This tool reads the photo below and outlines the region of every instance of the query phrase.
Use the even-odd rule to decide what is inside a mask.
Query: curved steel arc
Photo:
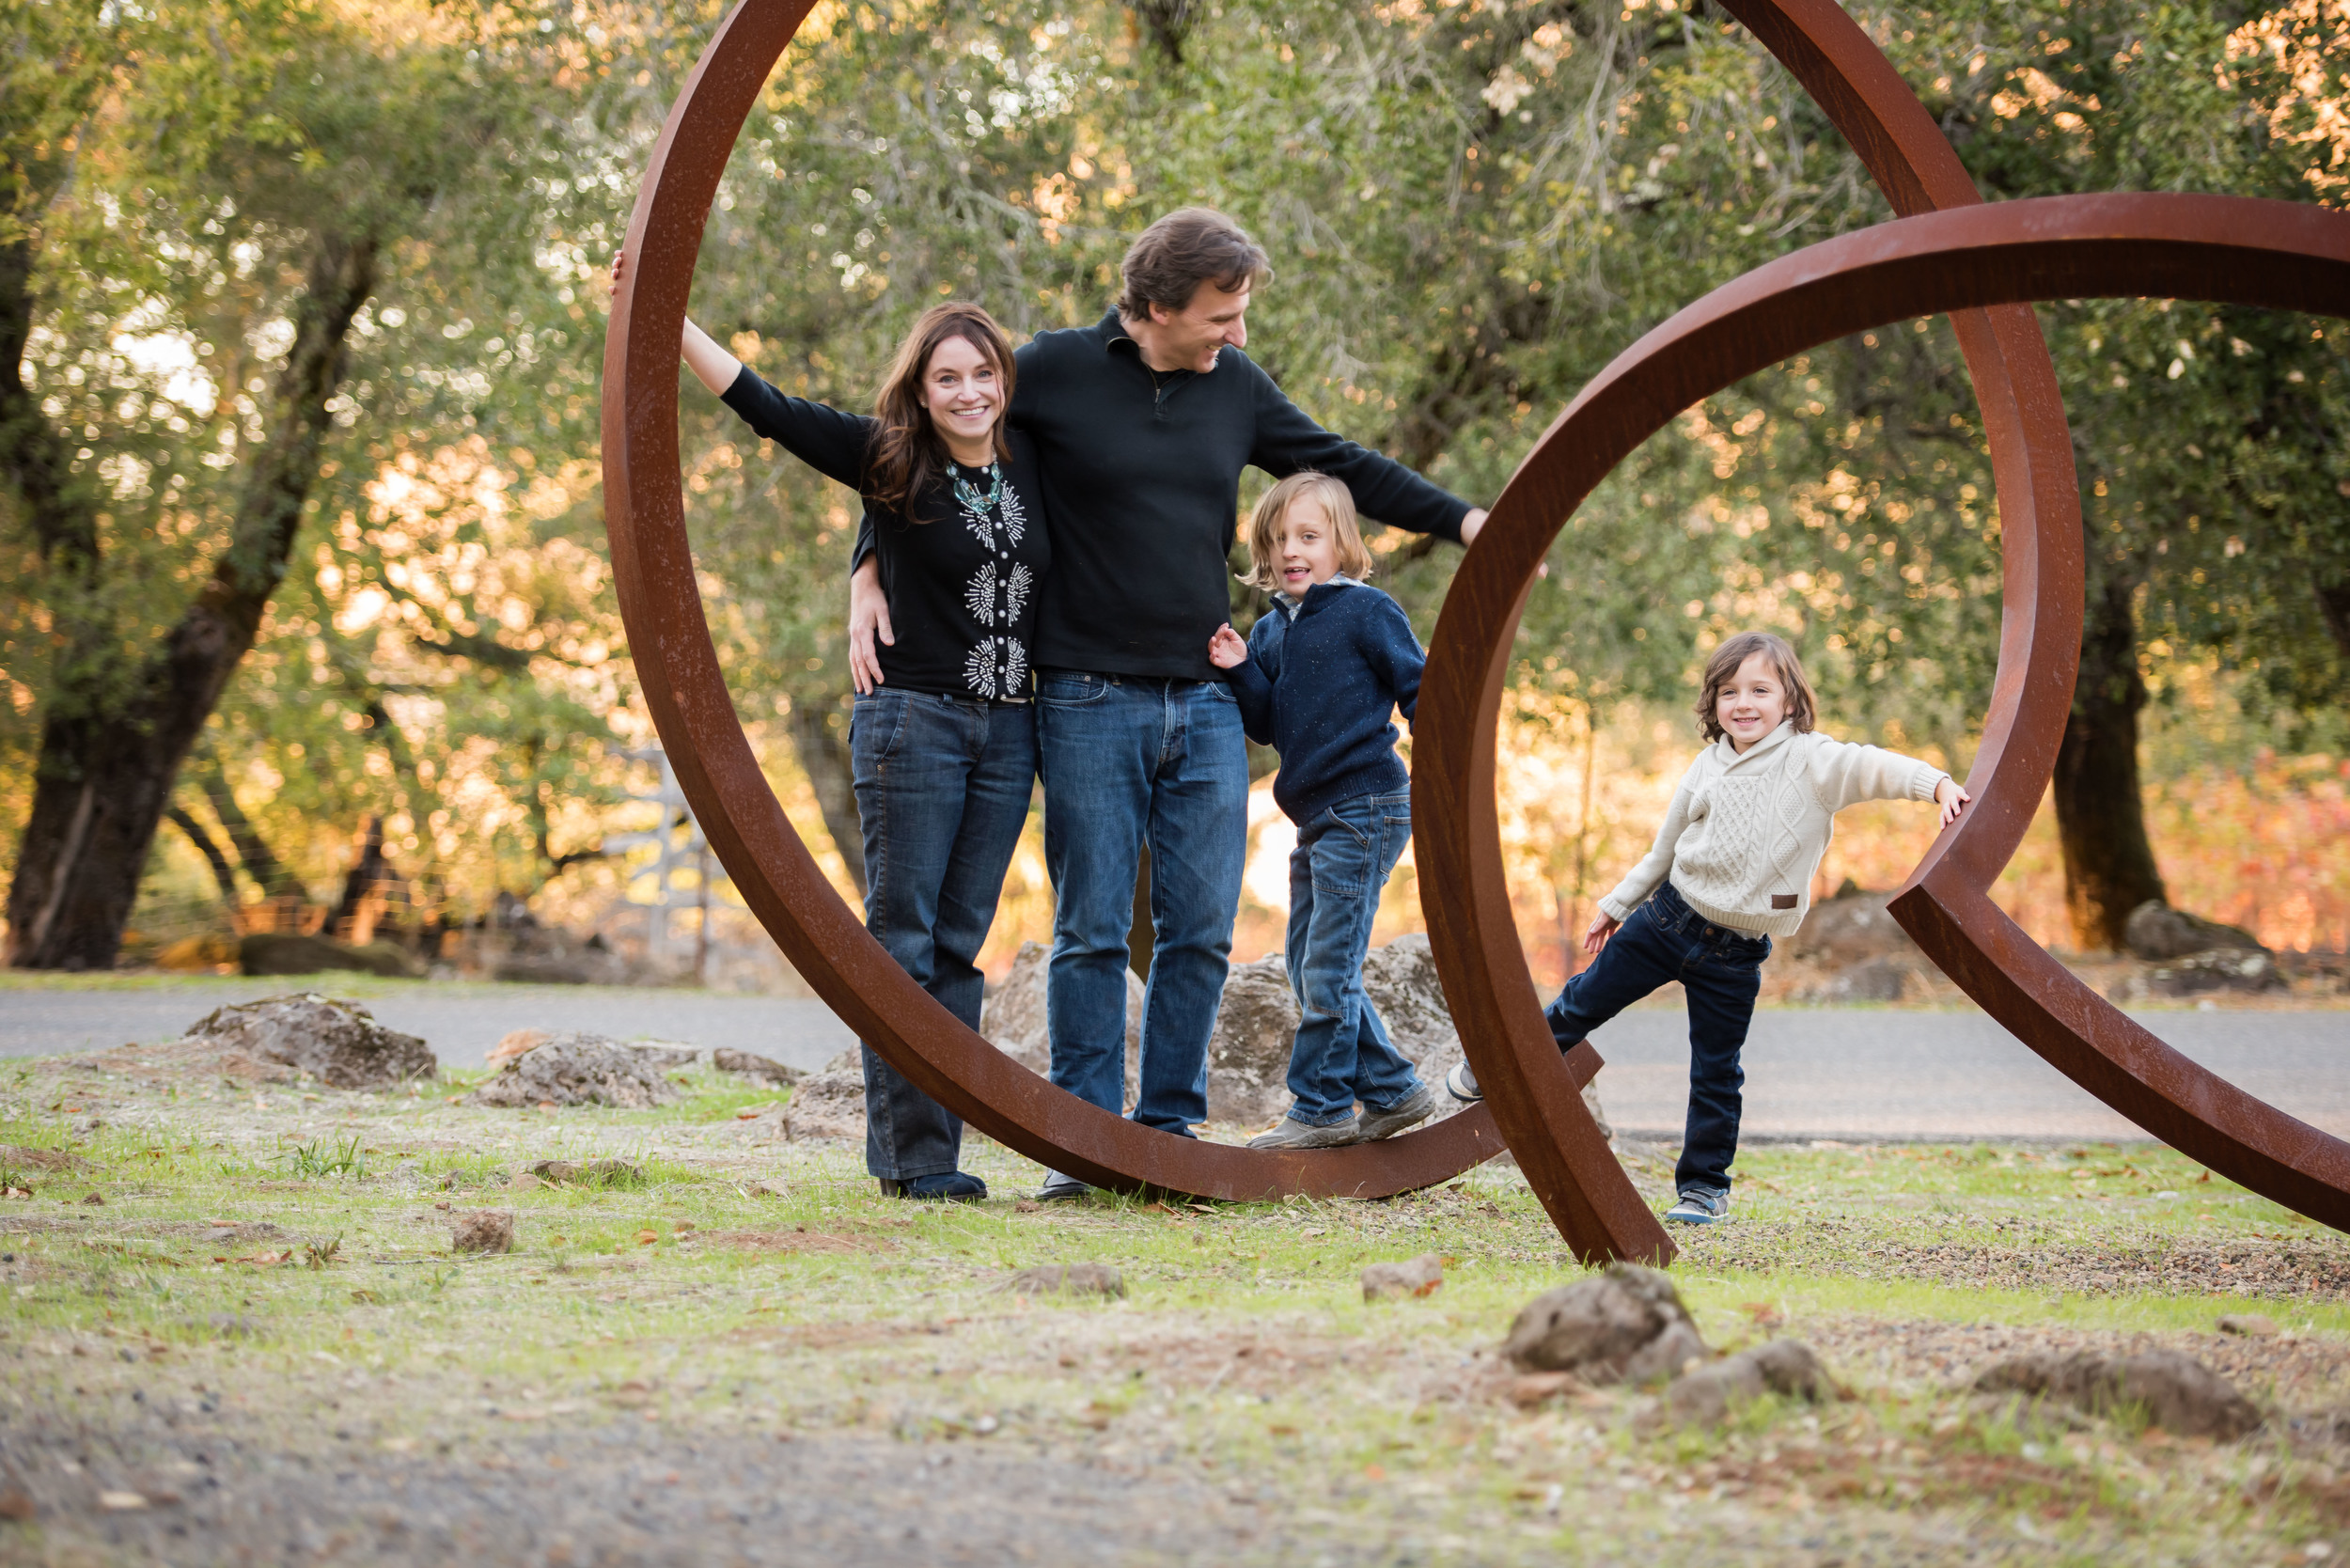
[[[807,0],[743,0],[706,48],[657,141],[624,244],[626,276],[615,298],[605,360],[603,419],[606,516],[620,606],[648,702],[686,795],[718,856],[760,919],[826,1004],[910,1080],[981,1131],[1030,1157],[1098,1185],[1128,1190],[1149,1187],[1237,1200],[1288,1195],[1379,1197],[1441,1183],[1504,1150],[1483,1106],[1384,1142],[1303,1153],[1253,1151],[1167,1136],[1081,1102],[1006,1057],[946,1011],[889,958],[834,891],[788,822],[746,742],[715,657],[696,579],[680,481],[677,416],[678,351],[688,291],[710,205],[743,123],[808,8]],[[1598,1059],[1586,1052],[1571,1069],[1588,1078]]]
[[[1492,709],[1450,700],[1466,672],[1480,674],[1495,696],[1527,587],[1557,529],[1613,466],[1687,405],[1792,354],[1850,334],[1922,315],[2041,298],[2181,297],[2350,315],[2350,215],[2310,206],[2221,196],[2130,194],[2045,198],[1927,213],[1841,237],[1778,259],[1709,294],[1644,337],[1583,390],[1514,477],[1456,580],[1431,663],[1416,743],[1426,778],[1480,777],[1490,818]],[[2331,1224],[2350,1219],[2350,1146],[2225,1083],[2092,997],[1989,902],[1987,886],[1999,868],[1948,855],[1914,877],[1904,911],[1947,970],[2077,1083],[2168,1141],[2253,1188]],[[1441,841],[1446,861],[1422,853],[1422,877],[1449,899],[1465,869],[1472,899],[1489,900],[1501,886],[1496,840],[1470,843],[1464,869],[1456,832]],[[1560,1075],[1545,1032],[1531,1060],[1509,1063],[1537,1086]],[[1428,723],[1440,659],[1447,700]],[[1501,1119],[1523,1165],[1529,1163],[1512,1117]],[[1493,1051],[1472,1046],[1481,1080]]]
[[[1936,840],[1926,864],[1952,855],[1973,865],[2003,866],[2031,821],[2062,729],[2047,732],[2051,700],[2067,705],[2079,646],[2081,546],[2075,469],[2056,378],[2035,315],[2025,306],[1957,313],[1952,321],[1982,405],[2002,520],[2006,614],[1998,670],[1978,754],[1976,803],[1956,829]],[[1474,1021],[1463,1032],[1496,1117],[1537,1192],[1577,1256],[1669,1258],[1672,1248],[1574,1095],[1562,1093],[1502,885],[1492,791],[1492,727],[1485,718],[1457,769],[1425,769],[1416,781],[1426,859],[1442,870],[1424,886],[1432,939],[1454,1012]],[[1833,0],[1724,0],[1726,8],[1791,71],[1855,149],[1898,213],[1977,205],[1981,197],[1949,143],[1888,59]],[[1448,693],[1475,715],[1496,713],[1506,671],[1506,649],[1496,649],[1483,670],[1460,669]],[[1447,658],[1447,622],[1440,619],[1431,670]],[[1530,579],[1511,599],[1507,618],[1513,628]],[[1482,615],[1497,606],[1479,597],[1461,608]],[[1466,568],[1447,601],[1462,598]],[[2035,668],[2061,684],[2026,679]]]

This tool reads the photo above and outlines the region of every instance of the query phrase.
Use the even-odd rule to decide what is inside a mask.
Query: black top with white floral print
[[[1038,586],[1051,560],[1032,443],[1019,431],[1007,431],[1011,459],[978,470],[956,464],[911,510],[927,522],[911,522],[893,510],[867,506],[896,642],[876,647],[885,685],[915,691],[996,699],[1021,698],[1028,695]],[[863,494],[877,420],[784,394],[745,366],[723,399],[759,435],[775,441],[828,477]]]

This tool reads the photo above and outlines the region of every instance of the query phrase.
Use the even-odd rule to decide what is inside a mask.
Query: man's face
[[[1244,348],[1247,339],[1244,317],[1250,298],[1251,280],[1244,279],[1237,290],[1226,290],[1212,279],[1198,284],[1186,306],[1175,312],[1156,304],[1150,306],[1152,322],[1159,330],[1158,353],[1167,362],[1164,368],[1183,368],[1202,373],[1214,370],[1218,354],[1224,347]]]

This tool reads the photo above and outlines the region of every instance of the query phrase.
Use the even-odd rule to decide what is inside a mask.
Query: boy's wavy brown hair
[[[1761,652],[1768,658],[1788,694],[1788,716],[1797,733],[1810,732],[1816,726],[1816,698],[1793,645],[1776,634],[1751,630],[1725,638],[1709,659],[1704,669],[1701,694],[1695,709],[1701,731],[1708,743],[1720,740],[1725,732],[1716,715],[1717,698],[1747,658]]]
[[[1335,533],[1340,572],[1358,582],[1368,581],[1374,560],[1362,540],[1355,506],[1349,487],[1339,478],[1311,470],[1300,470],[1277,482],[1260,500],[1252,516],[1248,536],[1250,569],[1243,582],[1275,592],[1282,588],[1277,567],[1281,524],[1291,505],[1303,497],[1320,504]]]
[[[1015,384],[1015,363],[1007,337],[985,309],[975,304],[949,300],[924,311],[899,347],[876,400],[875,415],[879,426],[868,471],[864,499],[895,510],[915,523],[932,520],[916,513],[920,499],[948,469],[949,457],[925,406],[921,384],[934,353],[948,338],[960,337],[973,344],[995,369],[1001,394],[1001,409],[991,435],[995,458],[1009,463],[1010,455],[1004,433]]]

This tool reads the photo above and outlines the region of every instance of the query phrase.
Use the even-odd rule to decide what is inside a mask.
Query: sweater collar
[[[1725,768],[1745,764],[1754,764],[1767,753],[1773,752],[1786,745],[1795,734],[1792,719],[1786,719],[1742,755],[1726,733],[1715,743],[1718,756]]]
[[[1283,591],[1277,590],[1274,595],[1275,601],[1292,623],[1302,613],[1321,608],[1342,588],[1362,585],[1340,572],[1323,583],[1313,585],[1302,598],[1294,598]]]

